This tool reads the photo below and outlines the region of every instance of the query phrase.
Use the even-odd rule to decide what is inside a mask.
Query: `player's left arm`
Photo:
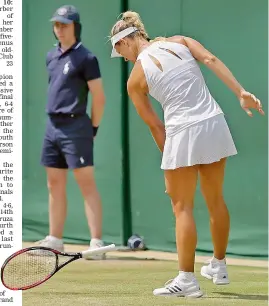
[[[147,94],[147,90],[141,86],[141,79],[143,79],[143,75],[142,73],[140,64],[136,63],[131,75],[128,81],[127,86],[128,94],[134,105],[138,114],[145,123],[147,124],[156,143],[161,152],[163,152],[165,140],[165,128],[163,122],[159,118],[155,111],[153,109]]]
[[[87,82],[88,87],[92,98],[91,117],[93,128],[94,136],[95,136],[99,127],[104,113],[105,103],[105,95],[104,90],[99,64],[97,58],[93,54],[89,54],[84,65],[84,76]]]
[[[260,114],[264,115],[264,111],[262,109],[262,105],[260,100],[256,96],[249,92],[245,90],[241,84],[237,80],[233,74],[227,66],[216,56],[204,47],[201,43],[196,40],[189,37],[176,36],[169,38],[169,40],[183,44],[188,47],[194,58],[208,67],[212,71],[213,71],[218,78],[234,93],[240,102],[241,107],[244,109],[249,116],[252,116],[251,108],[258,110]]]

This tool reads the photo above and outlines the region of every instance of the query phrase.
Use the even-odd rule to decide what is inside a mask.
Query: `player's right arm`
[[[136,62],[130,76],[127,84],[127,88],[128,94],[134,105],[137,112],[140,117],[148,127],[160,151],[163,152],[165,141],[165,128],[163,122],[159,118],[152,106],[148,96],[148,89],[145,85],[144,79],[145,79],[142,67],[140,62]]]

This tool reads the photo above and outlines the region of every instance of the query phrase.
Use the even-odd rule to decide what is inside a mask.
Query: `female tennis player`
[[[179,274],[171,281],[163,287],[154,290],[154,295],[199,297],[204,295],[194,274],[194,267],[197,238],[195,221],[193,215],[194,197],[198,175],[200,175],[202,193],[206,201],[210,217],[211,234],[214,247],[214,256],[208,265],[202,267],[201,273],[205,278],[210,279],[217,285],[229,283],[225,259],[229,233],[229,214],[223,196],[224,171],[227,157],[238,154],[222,110],[210,93],[198,65],[197,61],[203,63],[219,77],[237,97],[242,108],[249,116],[253,116],[251,109],[257,110],[260,114],[264,114],[261,102],[252,94],[246,91],[238,82],[224,63],[194,39],[188,37],[178,36],[150,40],[139,15],[135,12],[129,11],[122,14],[122,18],[116,22],[111,31],[111,40],[113,48],[111,57],[122,57],[134,63],[127,85],[128,93],[139,115],[148,126],[157,145],[162,153],[162,160],[161,167],[164,171],[166,190],[171,199],[174,214],[176,221],[176,238],[179,266]],[[158,117],[151,106],[148,94],[160,102],[164,112],[164,124]]]

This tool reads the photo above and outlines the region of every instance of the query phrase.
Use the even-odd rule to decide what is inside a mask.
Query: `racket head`
[[[38,247],[31,247],[22,249],[16,252],[7,258],[4,262],[1,268],[1,279],[2,283],[6,288],[14,291],[21,290],[27,290],[35,287],[45,282],[49,279],[56,273],[58,265],[58,256],[59,252],[50,248],[37,246]]]

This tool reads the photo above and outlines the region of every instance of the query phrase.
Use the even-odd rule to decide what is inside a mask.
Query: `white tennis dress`
[[[211,95],[208,89],[198,64],[187,47],[177,43],[162,41],[158,41],[153,43],[139,54],[137,61],[140,60],[142,65],[149,90],[149,94],[158,101],[160,102],[164,112],[164,121],[166,133],[166,138],[161,166],[162,169],[175,169],[179,167],[191,166],[197,164],[207,164],[215,162],[225,157],[236,155],[237,151],[228,126],[224,117],[223,111]],[[161,67],[156,66],[156,61],[158,61]]]

